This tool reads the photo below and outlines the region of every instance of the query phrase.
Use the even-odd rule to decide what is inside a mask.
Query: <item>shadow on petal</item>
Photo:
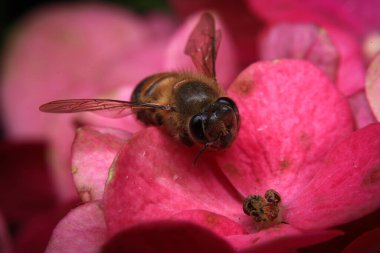
[[[105,253],[129,252],[133,253],[137,252],[144,253],[167,253],[171,252],[192,253],[196,252],[201,253],[217,252],[220,253],[232,253],[234,252],[230,245],[221,237],[208,230],[189,222],[177,221],[160,221],[156,222],[141,224],[122,231],[109,240],[101,251]]]

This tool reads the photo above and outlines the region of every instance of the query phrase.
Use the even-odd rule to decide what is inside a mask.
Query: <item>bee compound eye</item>
[[[191,119],[189,124],[190,132],[193,138],[202,143],[206,143],[207,141],[206,134],[205,136],[204,129],[204,123],[206,120],[206,115],[203,113],[199,113],[194,116]]]
[[[234,101],[231,99],[227,97],[221,97],[215,102],[219,104],[225,105],[231,108],[235,113],[236,118],[239,123],[240,117],[239,112],[237,107]]]
[[[219,104],[227,105],[228,106],[234,110],[235,111],[237,111],[237,107],[234,101],[231,99],[227,97],[220,97],[216,102]]]

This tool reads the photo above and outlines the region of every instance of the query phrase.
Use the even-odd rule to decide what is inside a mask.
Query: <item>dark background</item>
[[[12,0],[13,1],[7,0],[9,1],[1,1],[0,6],[0,21],[2,30],[1,34],[3,38],[6,33],[6,30],[16,21],[31,10],[50,3],[57,3],[57,1],[49,0],[28,0],[30,1]],[[129,9],[133,9],[134,11],[142,13],[148,10],[155,9],[168,10],[169,8],[166,0],[161,0],[113,0],[111,1],[105,1],[128,7]],[[81,1],[70,1],[58,1],[61,2],[79,2]],[[87,1],[88,3],[92,1]]]
[[[0,6],[0,20],[1,36],[2,42],[6,36],[8,28],[9,30],[15,22],[30,11],[44,5],[51,3],[57,3],[57,1],[49,0],[28,0],[30,1],[12,0],[13,1],[7,0],[9,1],[1,1]],[[167,1],[163,0],[114,0],[110,1],[104,1],[127,7],[135,11],[136,12],[143,13],[149,10],[156,9],[167,11],[169,8]],[[58,1],[61,2],[97,2],[95,1],[71,1],[68,0],[64,1]]]

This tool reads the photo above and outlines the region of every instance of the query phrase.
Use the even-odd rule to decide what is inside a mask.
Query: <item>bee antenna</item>
[[[207,148],[209,146],[213,144],[213,142],[209,142],[205,144],[202,148],[197,154],[193,161],[193,165],[195,165],[200,156],[202,155]]]

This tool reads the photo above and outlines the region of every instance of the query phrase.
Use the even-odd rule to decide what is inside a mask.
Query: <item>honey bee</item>
[[[131,97],[131,101],[124,101],[108,99],[74,99],[53,101],[40,106],[40,111],[54,113],[67,113],[104,110],[111,111],[117,116],[135,114],[139,120],[147,125],[162,126],[174,137],[189,146],[196,144],[203,146],[195,158],[194,163],[207,148],[214,150],[221,150],[230,146],[234,141],[239,130],[240,118],[238,108],[233,100],[225,96],[224,92],[218,84],[216,79],[215,64],[218,49],[221,39],[221,32],[215,28],[215,22],[213,16],[209,13],[204,13],[190,35],[184,52],[191,57],[198,73],[186,72],[170,72],[154,74],[141,81],[134,90]]]

